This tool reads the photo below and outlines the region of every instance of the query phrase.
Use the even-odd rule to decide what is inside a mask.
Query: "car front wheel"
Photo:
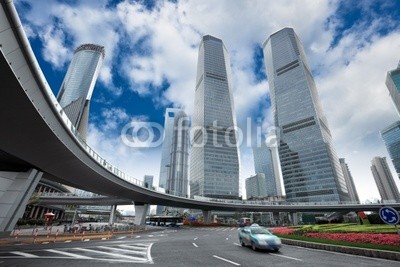
[[[241,246],[244,247],[246,246],[243,240],[241,238],[240,240]]]
[[[251,246],[254,252],[255,251],[257,250],[257,248],[254,242],[253,243],[252,241]]]

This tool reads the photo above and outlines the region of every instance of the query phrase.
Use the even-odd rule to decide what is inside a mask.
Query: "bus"
[[[161,226],[174,227],[178,227],[183,225],[183,217],[181,216],[152,216],[146,218],[146,224],[148,225]]]

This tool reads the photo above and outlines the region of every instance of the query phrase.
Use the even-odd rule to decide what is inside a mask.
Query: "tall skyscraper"
[[[184,111],[180,111],[175,114],[171,148],[170,155],[170,161],[169,174],[167,178],[167,189],[168,193],[174,195],[184,197],[188,197],[188,176],[189,174],[188,170],[189,166],[189,144],[190,146],[189,133],[190,121],[188,117]]]
[[[86,135],[87,131],[90,101],[97,78],[105,55],[105,51],[103,46],[91,44],[83,44],[76,49],[57,97],[60,104],[66,114],[72,123],[77,129],[83,139],[86,139]]]
[[[194,132],[191,142],[192,146],[190,162],[190,186],[191,196],[197,195],[201,196],[221,198],[239,198],[239,157],[236,132],[235,133],[236,121],[232,90],[231,74],[229,54],[222,40],[206,34],[202,39],[199,48],[195,94],[195,100],[192,131]]]
[[[282,172],[286,193],[287,201],[308,202],[349,201],[348,192],[338,158],[332,144],[332,138],[327,121],[323,113],[316,86],[301,43],[293,29],[285,28],[269,36],[263,45],[265,62],[271,95],[271,105],[275,125],[280,131],[279,150]]]
[[[386,78],[386,85],[388,89],[393,102],[398,113],[400,116],[400,61],[397,67],[397,68],[388,72]]]
[[[339,160],[343,173],[346,184],[348,189],[350,200],[350,201],[359,203],[360,202],[359,198],[354,182],[353,178],[351,174],[347,163],[346,163],[344,158],[339,158]]]
[[[152,188],[153,186],[153,177],[154,179],[153,175],[145,175],[144,178],[145,187],[148,188]]]
[[[266,182],[266,194],[269,196],[278,196],[277,183],[279,186],[279,181],[280,180],[276,181],[276,177],[274,172],[272,154],[270,148],[267,147],[265,143],[262,143],[261,146],[253,146],[254,165],[256,174],[264,174]]]
[[[400,196],[399,191],[394,181],[393,177],[391,173],[385,157],[376,157],[370,162],[372,163],[371,170],[380,194],[382,200],[400,200]]]
[[[267,192],[266,179],[264,173],[258,173],[255,175],[250,177],[245,180],[246,192],[247,199],[250,199],[256,197],[267,197]]]
[[[388,152],[392,161],[399,178],[400,178],[400,121],[397,121],[381,131],[381,135],[383,139],[386,146]]]
[[[167,108],[165,112],[164,131],[163,141],[162,146],[161,165],[160,166],[159,187],[166,188],[170,165],[171,159],[172,137],[173,139],[174,123],[176,114],[181,111],[181,109],[175,108]]]

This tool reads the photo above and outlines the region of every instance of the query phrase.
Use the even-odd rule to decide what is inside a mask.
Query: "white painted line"
[[[94,258],[81,255],[67,252],[63,251],[56,250],[52,249],[47,249],[46,251],[57,254],[61,254],[62,255],[67,256],[78,259],[94,259]]]
[[[43,242],[40,244],[49,244],[49,242]]]
[[[238,266],[240,266],[240,264],[229,260],[215,255],[212,256],[216,258],[232,264]]]
[[[198,246],[197,244],[193,243],[192,243],[194,247],[195,245],[196,249]]]
[[[198,238],[199,237],[195,237],[194,240],[197,240]]]
[[[83,242],[91,241],[90,240],[90,239],[84,239]]]
[[[127,238],[125,237],[127,236],[124,236],[116,238],[119,240]]]
[[[140,238],[142,236],[137,236],[134,238]]]
[[[241,245],[237,243],[232,243],[237,246],[241,246]]]
[[[64,243],[68,243],[73,241],[71,240],[68,240],[64,241]]]
[[[270,253],[269,255],[271,255],[285,258],[294,260],[299,261],[304,261],[301,259],[295,258],[283,255]]]
[[[100,239],[102,240],[106,240],[108,239],[104,237],[102,238]]]
[[[141,258],[130,256],[129,256],[121,254],[107,252],[90,249],[82,248],[73,248],[73,249],[82,251],[94,253],[106,255],[112,256],[118,258],[124,258],[133,260],[143,262],[148,260],[146,259]]]
[[[109,250],[113,250],[117,252],[120,251],[118,252],[123,252],[135,254],[140,255],[146,256],[147,253],[145,252],[138,251],[125,249],[109,247],[102,246],[98,246],[98,248],[106,249]]]
[[[233,231],[231,230],[235,230],[235,228],[231,228],[230,230]]]
[[[141,250],[145,251],[149,248],[147,246],[145,247],[141,246],[129,245],[119,245],[119,247],[127,248],[137,250]]]
[[[226,228],[224,229],[222,230],[225,231],[226,231],[230,228]]]
[[[17,255],[31,258],[36,258],[40,256],[38,256],[33,254],[22,252],[16,251],[12,251],[14,252],[10,252]]]
[[[148,237],[153,237],[155,235],[148,235]]]
[[[228,236],[226,239],[227,240],[229,240]]]
[[[147,258],[150,263],[154,263],[153,262],[151,255],[151,250],[153,243],[151,243],[148,248],[147,253]]]

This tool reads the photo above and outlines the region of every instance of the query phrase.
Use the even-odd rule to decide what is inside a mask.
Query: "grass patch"
[[[400,252],[400,247],[398,246],[383,245],[364,243],[356,243],[345,241],[332,240],[324,239],[320,239],[303,236],[295,235],[289,235],[275,234],[278,236],[282,238],[290,239],[295,240],[305,241],[318,243],[335,245],[352,247],[363,248],[379,250],[384,250],[389,251]]]

